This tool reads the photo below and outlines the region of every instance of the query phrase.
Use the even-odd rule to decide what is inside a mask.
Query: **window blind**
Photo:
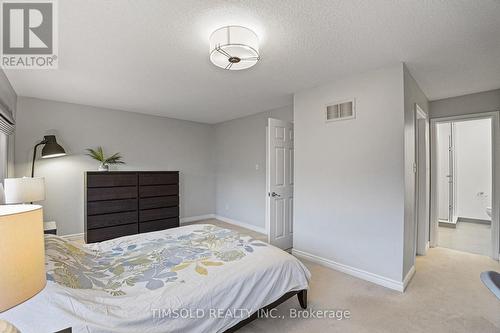
[[[3,134],[9,135],[13,133],[15,128],[15,123],[12,110],[2,101],[0,99],[0,132],[5,133]]]

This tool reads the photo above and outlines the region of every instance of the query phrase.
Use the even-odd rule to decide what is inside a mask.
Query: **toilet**
[[[487,207],[486,210],[486,212],[491,219],[492,216],[492,209],[491,207]]]

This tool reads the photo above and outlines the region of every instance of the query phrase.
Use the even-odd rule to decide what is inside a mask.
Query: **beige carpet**
[[[310,262],[304,261],[312,274],[309,293],[309,308],[322,310],[345,309],[350,311],[351,319],[339,321],[328,319],[290,319],[287,315],[290,308],[301,309],[295,297],[279,306],[279,315],[285,315],[285,319],[259,319],[238,331],[242,333],[259,332],[371,332],[454,332],[475,333],[500,332],[500,302],[483,285],[479,278],[480,272],[487,270],[500,271],[500,264],[485,256],[475,255],[442,248],[430,249],[428,256],[417,258],[416,273],[406,292],[402,294]],[[262,235],[215,220],[210,220],[196,223],[211,223],[249,233],[262,239]]]

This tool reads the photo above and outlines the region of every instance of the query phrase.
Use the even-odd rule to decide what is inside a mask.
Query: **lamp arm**
[[[36,156],[36,154],[38,146],[42,145],[46,143],[46,140],[44,140],[34,146],[33,155],[32,165],[31,172],[31,176],[33,179],[34,175],[34,167]]]

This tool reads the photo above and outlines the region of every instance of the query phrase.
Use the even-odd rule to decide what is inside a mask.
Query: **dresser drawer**
[[[137,198],[137,186],[127,186],[125,187],[114,187],[92,188],[87,188],[87,200],[90,201],[107,200]]]
[[[163,208],[166,207],[178,206],[179,201],[179,197],[177,196],[166,196],[162,197],[157,197],[143,198],[139,199],[139,208],[142,209]]]
[[[147,197],[164,196],[174,195],[178,195],[178,184],[173,184],[175,185],[160,185],[140,186],[139,189],[139,194],[141,198]]]
[[[133,212],[118,213],[99,215],[93,215],[87,217],[87,228],[90,229],[108,227],[112,226],[129,224],[138,222],[138,216],[136,211],[131,211]]]
[[[127,225],[123,225],[104,228],[96,229],[91,229],[87,230],[86,237],[86,242],[88,243],[99,242],[120,237],[139,233],[138,232],[138,224],[131,224]]]
[[[87,215],[94,215],[111,213],[132,211],[137,210],[137,199],[127,199],[123,200],[117,200],[103,201],[87,202]]]
[[[139,224],[139,231],[140,233],[156,231],[172,228],[179,227],[179,219],[177,216],[176,218],[172,218],[153,221],[145,222]]]
[[[155,220],[164,219],[174,217],[178,217],[179,215],[179,208],[177,207],[171,207],[167,208],[152,209],[144,210],[140,210],[139,213],[139,221],[141,222]]]
[[[178,173],[142,173],[144,174],[139,174],[139,185],[160,185],[177,184],[179,181],[179,177]]]
[[[87,175],[87,187],[91,188],[92,187],[103,187],[124,186],[137,186],[137,173],[123,174],[115,174],[103,173],[101,174],[91,174]]]

